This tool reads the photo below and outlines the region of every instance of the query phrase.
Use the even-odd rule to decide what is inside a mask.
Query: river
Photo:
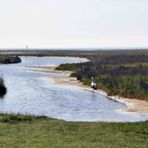
[[[48,73],[31,71],[27,66],[55,66],[64,63],[70,63],[85,62],[86,59],[75,58],[51,57],[21,57],[23,63],[16,64],[4,65],[0,65],[0,72],[4,77],[5,81],[8,91],[5,97],[0,99],[0,113],[19,113],[23,114],[44,115],[54,118],[58,119],[62,119],[68,121],[101,121],[130,122],[141,121],[148,120],[148,114],[128,113],[119,111],[127,106],[126,105],[110,100],[106,97],[100,94],[92,92],[76,87],[72,87],[64,85],[55,85],[52,78],[48,78],[52,75],[57,75],[53,73]]]

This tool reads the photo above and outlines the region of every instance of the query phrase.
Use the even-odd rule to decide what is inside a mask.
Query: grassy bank
[[[34,147],[38,148],[47,147],[83,147],[87,148],[94,147],[108,148],[112,147],[116,148],[123,147],[128,147],[146,148],[148,144],[148,122],[134,123],[85,123],[67,122],[53,119],[49,119],[45,117],[26,116],[18,115],[0,115],[0,147]]]
[[[74,71],[74,72],[71,76],[75,77],[86,85],[90,85],[91,81],[91,77],[94,77],[95,80],[98,88],[103,90],[107,92],[109,96],[110,95],[118,95],[123,97],[134,98],[148,100],[148,55],[143,53],[144,54],[134,53],[133,51],[133,54],[115,54],[117,53],[108,54],[101,56],[97,56],[95,55],[88,58],[92,61],[86,63],[72,64],[63,64],[58,67],[57,70],[67,70]]]

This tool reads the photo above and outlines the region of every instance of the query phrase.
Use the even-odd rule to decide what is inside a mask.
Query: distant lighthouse
[[[26,46],[26,50],[28,50],[29,49],[27,44]]]

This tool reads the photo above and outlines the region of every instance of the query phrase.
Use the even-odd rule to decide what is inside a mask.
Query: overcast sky
[[[78,47],[82,48],[97,47],[148,47],[148,0],[0,0],[0,48],[22,48],[26,46],[26,44],[31,48],[74,48]]]

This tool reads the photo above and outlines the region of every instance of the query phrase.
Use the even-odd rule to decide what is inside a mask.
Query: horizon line
[[[148,47],[78,47],[74,48],[74,47],[59,48],[53,47],[55,48],[44,48],[40,47],[40,48],[37,47],[33,48],[29,48],[28,46],[28,49],[24,48],[20,47],[22,48],[16,47],[18,48],[0,48],[0,50],[132,50],[130,49],[135,50],[147,50],[148,48]]]

